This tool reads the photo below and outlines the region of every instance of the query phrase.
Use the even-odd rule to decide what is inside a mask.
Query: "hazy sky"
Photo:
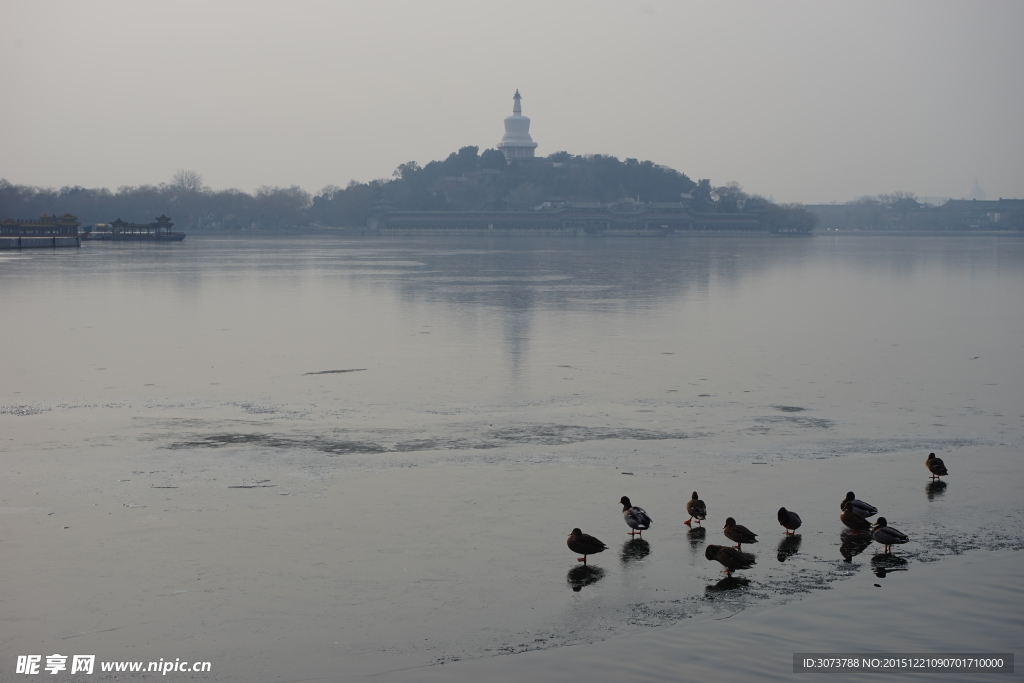
[[[933,196],[965,196],[976,177],[990,198],[1024,196],[1024,2],[820,2],[583,2],[447,0],[407,2],[226,2],[64,2],[0,0],[0,93],[0,177],[21,185],[109,187],[167,182],[178,168],[198,170],[212,188],[300,185],[313,193],[325,185],[389,176],[400,162],[440,159],[463,145],[496,146],[517,87],[541,156],[560,150],[650,159],[719,185],[731,181],[780,201],[827,202],[900,189]]]

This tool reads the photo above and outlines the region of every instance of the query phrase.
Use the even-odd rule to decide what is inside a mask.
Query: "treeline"
[[[214,191],[202,185],[201,176],[194,172],[177,172],[172,182],[155,185],[125,186],[113,191],[105,188],[89,189],[77,186],[67,186],[57,189],[15,185],[0,178],[0,220],[10,217],[19,219],[34,218],[44,214],[59,215],[70,213],[78,217],[83,226],[111,222],[118,218],[134,223],[149,223],[157,216],[165,214],[171,217],[176,229],[213,232],[276,231],[290,230],[305,223],[304,216],[312,201],[311,195],[299,187],[281,188],[264,187],[251,194],[237,189]]]
[[[1024,200],[975,201],[965,200],[950,200],[939,206],[920,202],[914,193],[905,190],[871,196],[864,196],[842,204],[815,205],[808,208],[817,216],[822,229],[844,231],[869,230],[948,230],[953,231],[987,229],[1010,230],[1024,230]]]
[[[148,222],[161,213],[171,217],[178,229],[209,232],[290,231],[320,227],[363,228],[374,211],[381,207],[400,210],[529,210],[548,200],[607,203],[629,196],[644,202],[689,202],[697,212],[757,213],[776,226],[811,227],[815,218],[800,205],[777,205],[760,196],[747,194],[736,183],[715,187],[707,179],[695,182],[679,171],[647,161],[603,155],[576,156],[562,151],[532,162],[508,164],[500,150],[466,146],[442,160],[421,165],[414,161],[401,164],[390,178],[363,183],[352,181],[344,188],[330,184],[314,195],[298,187],[263,187],[252,193],[235,190],[211,190],[196,171],[178,171],[167,184],[120,187],[116,191],[67,186],[56,190],[18,185],[0,179],[0,218],[32,218],[44,214],[74,213],[84,224],[107,223],[119,217],[129,222]]]

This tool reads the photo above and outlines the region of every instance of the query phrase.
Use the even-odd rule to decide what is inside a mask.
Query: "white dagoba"
[[[517,89],[513,97],[514,101],[513,114],[504,119],[505,133],[497,148],[502,151],[507,161],[526,159],[534,159],[536,144],[529,135],[530,118],[522,115],[521,100],[522,98]]]

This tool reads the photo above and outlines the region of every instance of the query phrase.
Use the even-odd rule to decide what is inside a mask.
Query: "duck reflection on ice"
[[[881,553],[872,557],[871,562],[872,570],[877,577],[881,578],[885,578],[888,573],[908,570],[907,566],[908,562],[905,558],[885,553]]]
[[[865,535],[853,535],[845,533],[841,535],[842,542],[840,548],[841,555],[847,563],[851,563],[854,556],[858,555],[868,548],[872,542],[871,536]]]
[[[938,496],[944,493],[947,486],[946,482],[939,480],[935,480],[926,484],[926,494],[929,500],[933,500]]]
[[[702,527],[696,527],[698,528],[693,528],[687,531],[687,539],[691,545],[691,550],[698,551],[705,541],[706,535],[706,529]]]
[[[648,542],[640,538],[636,538],[625,541],[622,546],[620,555],[622,563],[626,564],[645,559],[650,553],[650,546]]]
[[[716,583],[715,585],[706,587],[706,592],[722,592],[736,589],[748,586],[750,582],[749,579],[736,576],[729,575]]]
[[[792,534],[784,537],[779,543],[777,549],[777,558],[779,562],[784,562],[798,552],[802,539],[801,534]]]
[[[567,575],[567,582],[574,592],[578,592],[585,586],[591,585],[601,580],[605,574],[605,570],[597,566],[579,565],[570,570]]]

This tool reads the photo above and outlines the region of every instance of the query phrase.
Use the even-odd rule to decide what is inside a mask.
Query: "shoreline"
[[[1024,235],[1023,231],[1009,230],[826,230],[818,229],[806,234],[758,232],[701,231],[685,231],[666,234],[656,231],[635,232],[613,231],[597,234],[580,235],[573,231],[515,230],[412,230],[397,230],[379,231],[366,228],[305,228],[289,231],[220,232],[192,230],[189,234],[194,237],[234,237],[257,238],[294,237],[441,237],[476,236],[499,237],[505,236],[534,238],[547,236],[562,239],[585,237],[636,237],[649,238],[672,237],[687,238],[691,237],[764,238],[803,238],[821,236],[832,237],[836,236],[939,237],[1000,237]]]

